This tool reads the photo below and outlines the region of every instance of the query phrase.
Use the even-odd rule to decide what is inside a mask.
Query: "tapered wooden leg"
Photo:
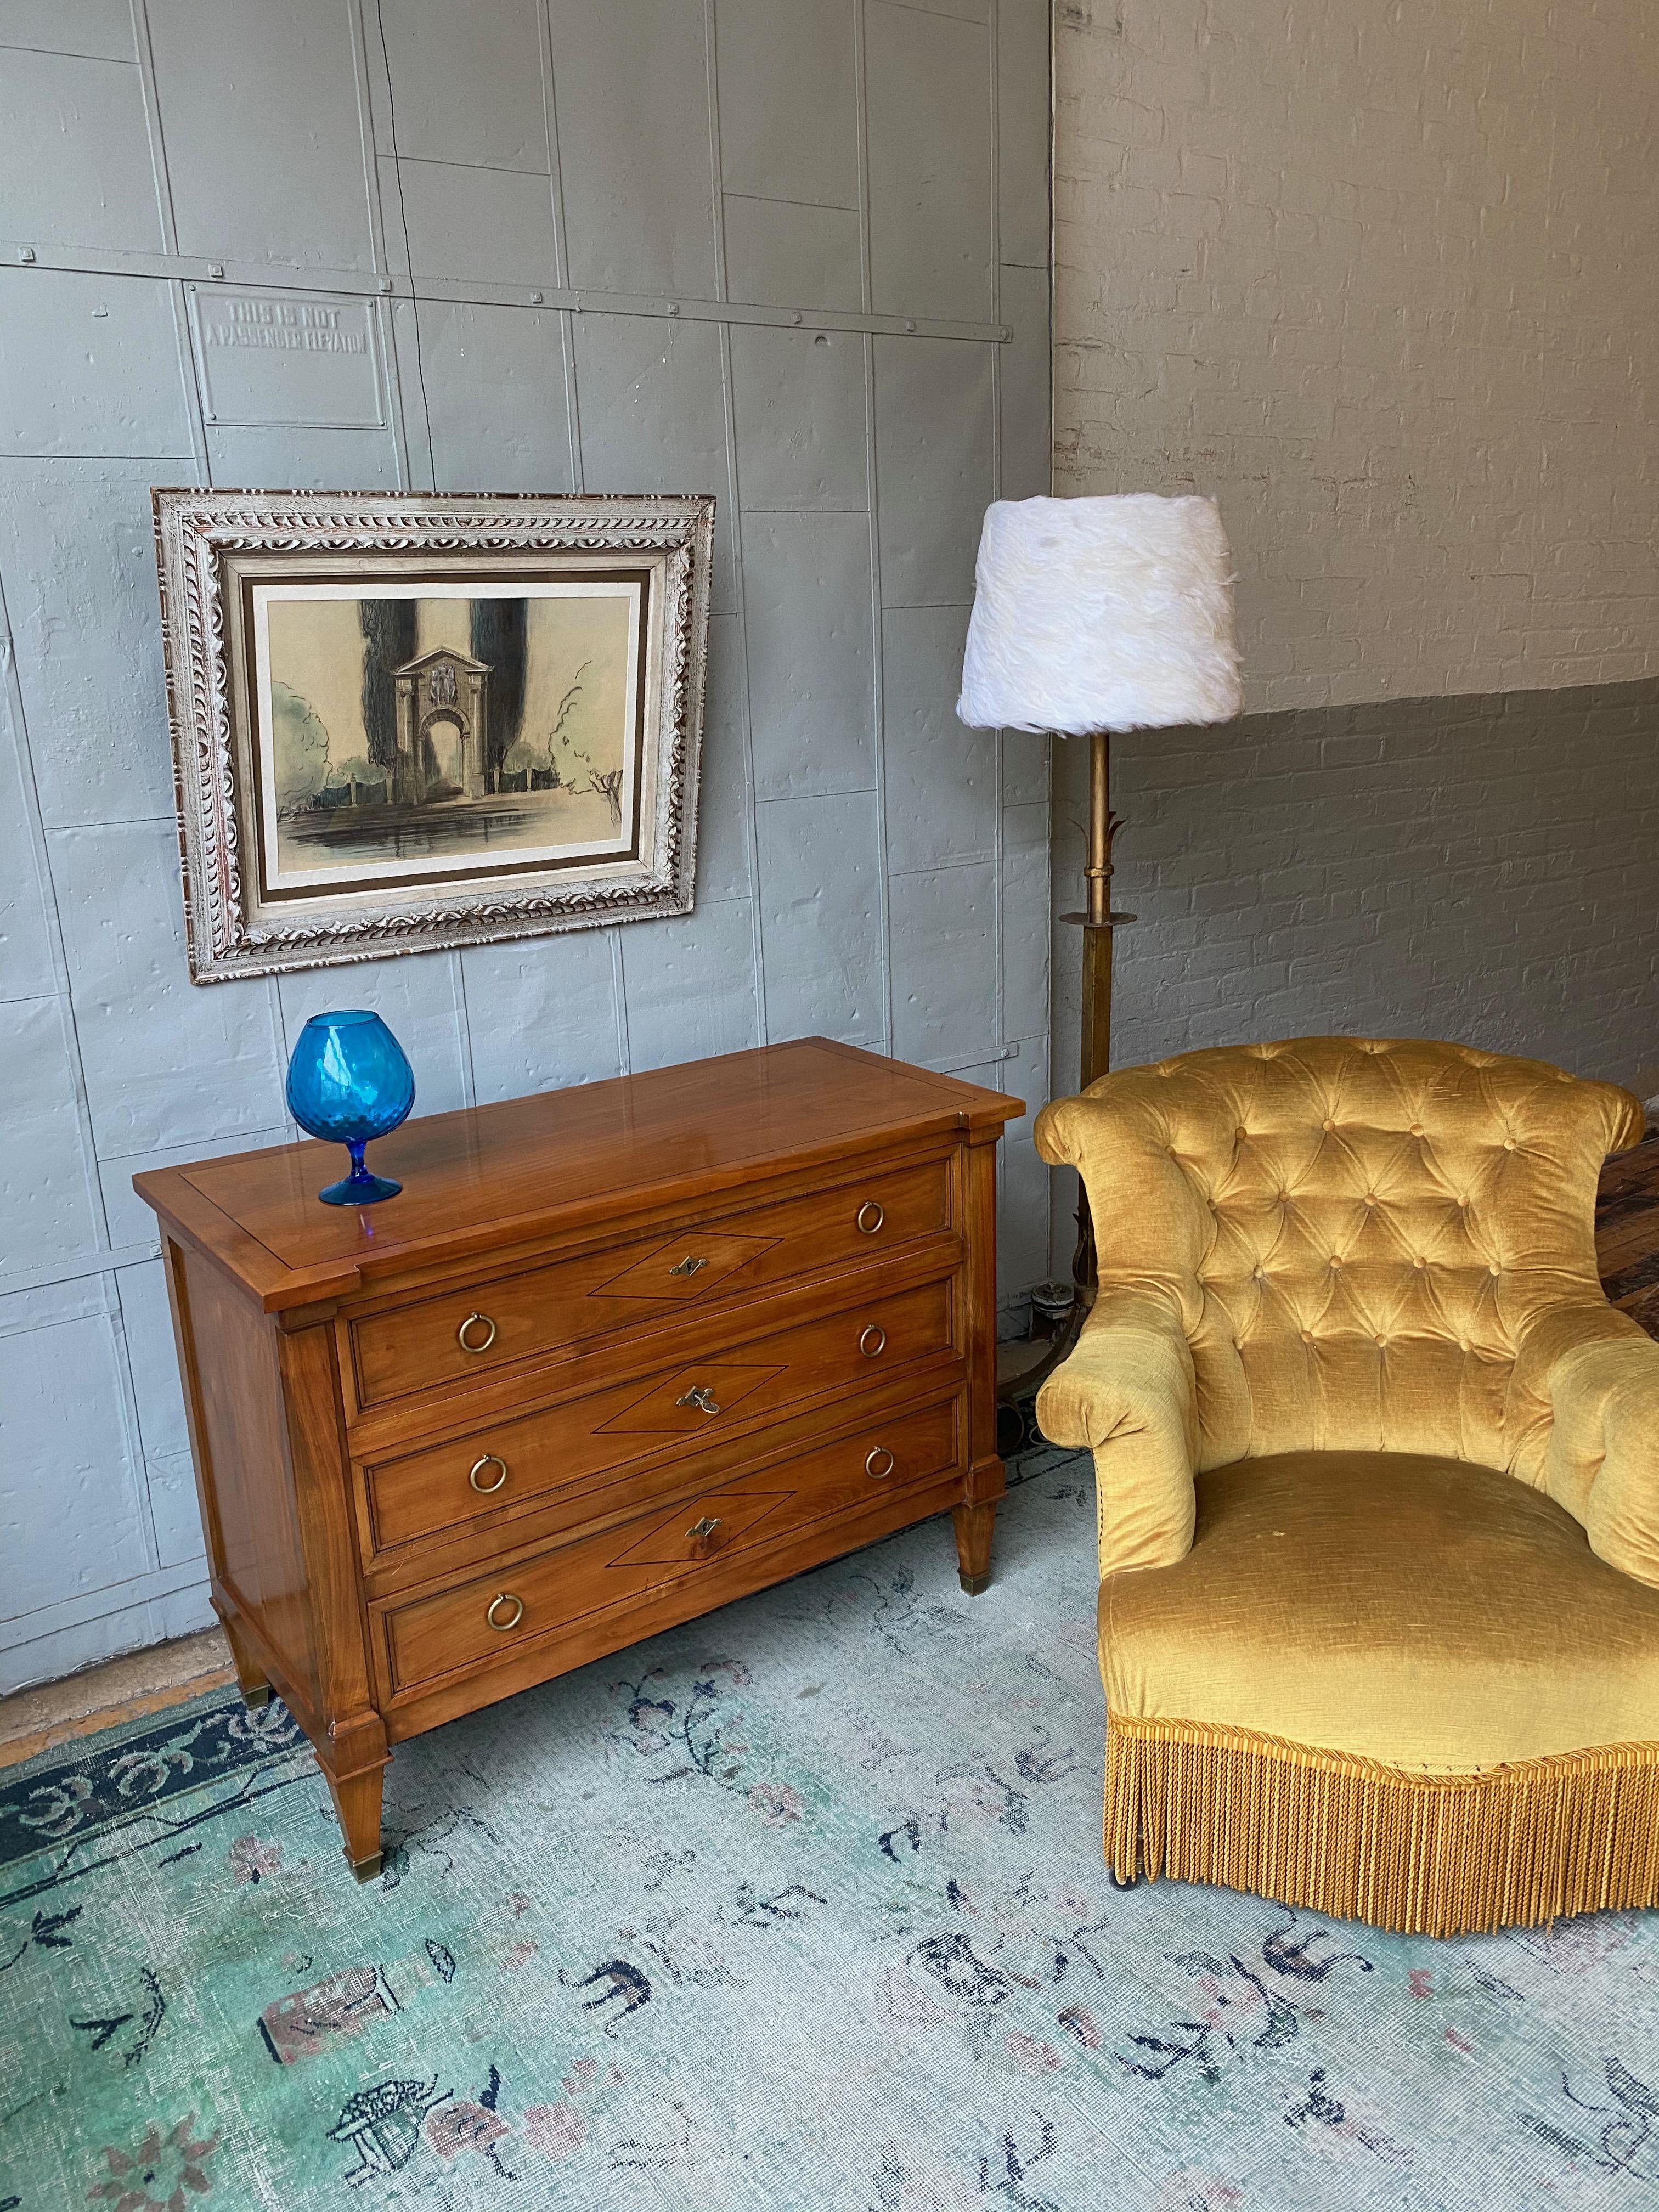
[[[957,1504],[952,1510],[959,1564],[959,1579],[963,1590],[969,1595],[978,1595],[988,1586],[990,1555],[997,1503],[994,1500],[988,1503]]]
[[[273,1692],[262,1668],[253,1657],[238,1622],[229,1613],[220,1616],[231,1650],[240,1692],[248,1710],[259,1710],[269,1705]]]
[[[384,1765],[377,1765],[353,1775],[337,1778],[318,1760],[327,1782],[344,1841],[344,1854],[358,1882],[366,1882],[380,1876],[382,1861],[380,1833]]]

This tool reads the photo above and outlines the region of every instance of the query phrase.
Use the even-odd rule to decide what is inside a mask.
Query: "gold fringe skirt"
[[[1224,1886],[1397,1932],[1441,1936],[1546,1923],[1594,1910],[1659,1904],[1659,1743],[1628,1743],[1461,1774],[1423,1773],[1251,1732],[1176,1720],[1124,1718],[1109,1715],[1104,1832],[1106,1855],[1120,1883],[1146,1875]]]

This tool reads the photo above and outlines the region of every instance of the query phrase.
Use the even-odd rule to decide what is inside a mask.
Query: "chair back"
[[[1535,1061],[1428,1041],[1316,1037],[1200,1051],[1109,1074],[1081,1096],[1049,1104],[1036,1127],[1044,1158],[1069,1160],[1083,1174],[1096,1226],[1102,1297],[1122,1287],[1154,1293],[1177,1311],[1196,1366],[1200,1468],[1291,1449],[1364,1449],[1434,1454],[1530,1474],[1549,1425],[1549,1408],[1535,1389],[1548,1347],[1526,1351],[1531,1325],[1549,1310],[1602,1301],[1593,1235],[1597,1179],[1606,1153],[1640,1140],[1643,1110],[1629,1092]]]

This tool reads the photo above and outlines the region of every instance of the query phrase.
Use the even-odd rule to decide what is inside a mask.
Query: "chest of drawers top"
[[[364,1210],[320,1206],[316,1193],[336,1172],[339,1147],[310,1142],[153,1171],[134,1178],[137,1192],[184,1238],[216,1262],[262,1310],[295,1322],[307,1309],[349,1304],[466,1274],[469,1264],[514,1250],[558,1250],[696,1216],[779,1197],[832,1176],[837,1165],[882,1153],[996,1138],[1018,1101],[817,1037],[542,1095],[413,1120],[373,1146],[372,1166],[404,1185],[399,1196]]]

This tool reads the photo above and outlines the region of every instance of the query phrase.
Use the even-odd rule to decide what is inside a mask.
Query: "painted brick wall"
[[[1197,489],[1219,498],[1236,556],[1248,718],[1221,729],[1136,733],[1114,744],[1119,902],[1142,918],[1118,937],[1114,1061],[1121,1066],[1206,1044],[1328,1030],[1445,1035],[1632,1082],[1659,1072],[1659,547],[1652,522],[1659,428],[1649,389],[1659,341],[1659,295],[1647,264],[1659,210],[1659,20],[1638,0],[1560,9],[1540,0],[1408,0],[1376,9],[1327,0],[1059,0],[1055,55],[1055,471],[1061,493]],[[1054,903],[1078,905],[1087,748],[1055,747]],[[1076,1085],[1079,974],[1076,932],[1055,933],[1054,1089]],[[1054,1256],[1063,1273],[1072,1248],[1070,1176],[1054,1177]]]
[[[1059,0],[1056,54],[1056,477],[1060,491],[1200,488],[1221,500],[1236,556],[1248,706],[1256,708],[1614,682],[1659,673],[1659,415],[1650,391],[1659,326],[1650,246],[1659,225],[1659,17],[1645,0],[1564,7],[1547,0]]]
[[[310,1012],[343,998],[379,1006],[406,1043],[429,1111],[817,1030],[1046,1096],[1048,769],[1041,742],[963,736],[951,714],[982,505],[1046,488],[1048,465],[1047,6],[1036,0],[0,0],[0,1690],[204,1622],[202,1552],[155,1237],[129,1181],[143,1166],[287,1139],[279,1087],[289,1042]],[[686,920],[196,990],[185,968],[148,503],[155,483],[487,489],[713,489],[720,499],[696,912]],[[357,377],[322,392],[301,356],[261,356],[258,376],[204,373],[199,319],[214,299],[287,293],[333,302],[370,337]],[[1004,1287],[1012,1296],[1044,1271],[1043,1176],[1024,1127],[1005,1152]]]

